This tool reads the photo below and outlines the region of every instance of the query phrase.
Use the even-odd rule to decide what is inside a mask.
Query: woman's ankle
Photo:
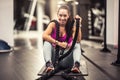
[[[79,73],[80,71],[79,66],[80,68],[80,63],[77,61],[76,61],[73,66],[71,70],[72,72]]]

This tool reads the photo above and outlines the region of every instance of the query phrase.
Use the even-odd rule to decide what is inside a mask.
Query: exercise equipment
[[[3,53],[10,52],[14,49],[13,48],[9,46],[11,45],[7,45],[9,44],[5,41],[3,40],[0,40],[0,53]]]
[[[28,31],[30,30],[30,26],[32,21],[35,9],[37,2],[37,0],[31,0],[30,6],[29,9],[28,13],[29,11],[29,13],[27,18],[25,22],[25,30]]]
[[[46,73],[46,71],[45,73],[46,69],[45,65],[44,65],[38,74],[40,77],[41,75],[40,80],[48,80],[52,78],[54,79],[52,80],[56,80],[52,77],[55,76],[60,76],[64,79],[62,80],[66,79],[64,80],[79,80],[79,77],[82,76],[88,76],[88,72],[86,62],[82,60],[81,62],[80,60],[80,66],[79,68],[81,72],[79,73],[75,73],[71,72],[71,69],[73,65],[72,52],[73,49],[76,43],[77,38],[79,30],[79,19],[76,19],[76,30],[75,37],[74,37],[72,45],[70,49],[64,54],[60,56],[59,57],[59,53],[60,49],[59,51],[59,46],[57,46],[55,51],[55,55],[53,59],[53,64],[55,68],[53,71]],[[59,31],[59,26],[58,22],[55,21],[57,29],[56,31],[60,32]],[[58,35],[60,34],[56,33],[56,37],[58,40]],[[64,52],[64,48],[63,51],[61,52]]]

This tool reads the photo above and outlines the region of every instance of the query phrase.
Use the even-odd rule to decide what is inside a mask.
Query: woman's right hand
[[[63,48],[67,48],[68,44],[67,42],[58,42],[58,45]]]

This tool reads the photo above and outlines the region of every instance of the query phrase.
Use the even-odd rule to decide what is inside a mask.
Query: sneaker
[[[46,72],[50,72],[50,71],[54,70],[53,64],[49,61],[46,63]]]
[[[79,67],[80,67],[80,63],[79,62],[75,62],[75,63],[72,69],[71,70],[72,72],[79,73],[80,72]]]

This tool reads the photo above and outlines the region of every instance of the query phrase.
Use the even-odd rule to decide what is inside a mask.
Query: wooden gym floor
[[[15,45],[14,50],[13,52],[7,53],[0,53],[0,80],[34,80],[40,77],[37,75],[41,68],[44,64],[44,60],[42,52],[42,44],[41,33],[32,31],[31,31],[27,33],[23,32],[21,32],[15,33],[14,38]],[[102,48],[101,43],[91,42],[93,41],[82,40],[81,45],[83,50],[85,51],[81,57],[81,59],[86,61],[87,62],[88,70],[88,76],[85,76],[84,79],[87,80],[119,80],[120,76],[120,67],[117,67],[110,64],[116,60],[117,53],[117,49],[110,47],[109,48],[111,51],[111,53],[107,53],[101,52],[100,51]]]

